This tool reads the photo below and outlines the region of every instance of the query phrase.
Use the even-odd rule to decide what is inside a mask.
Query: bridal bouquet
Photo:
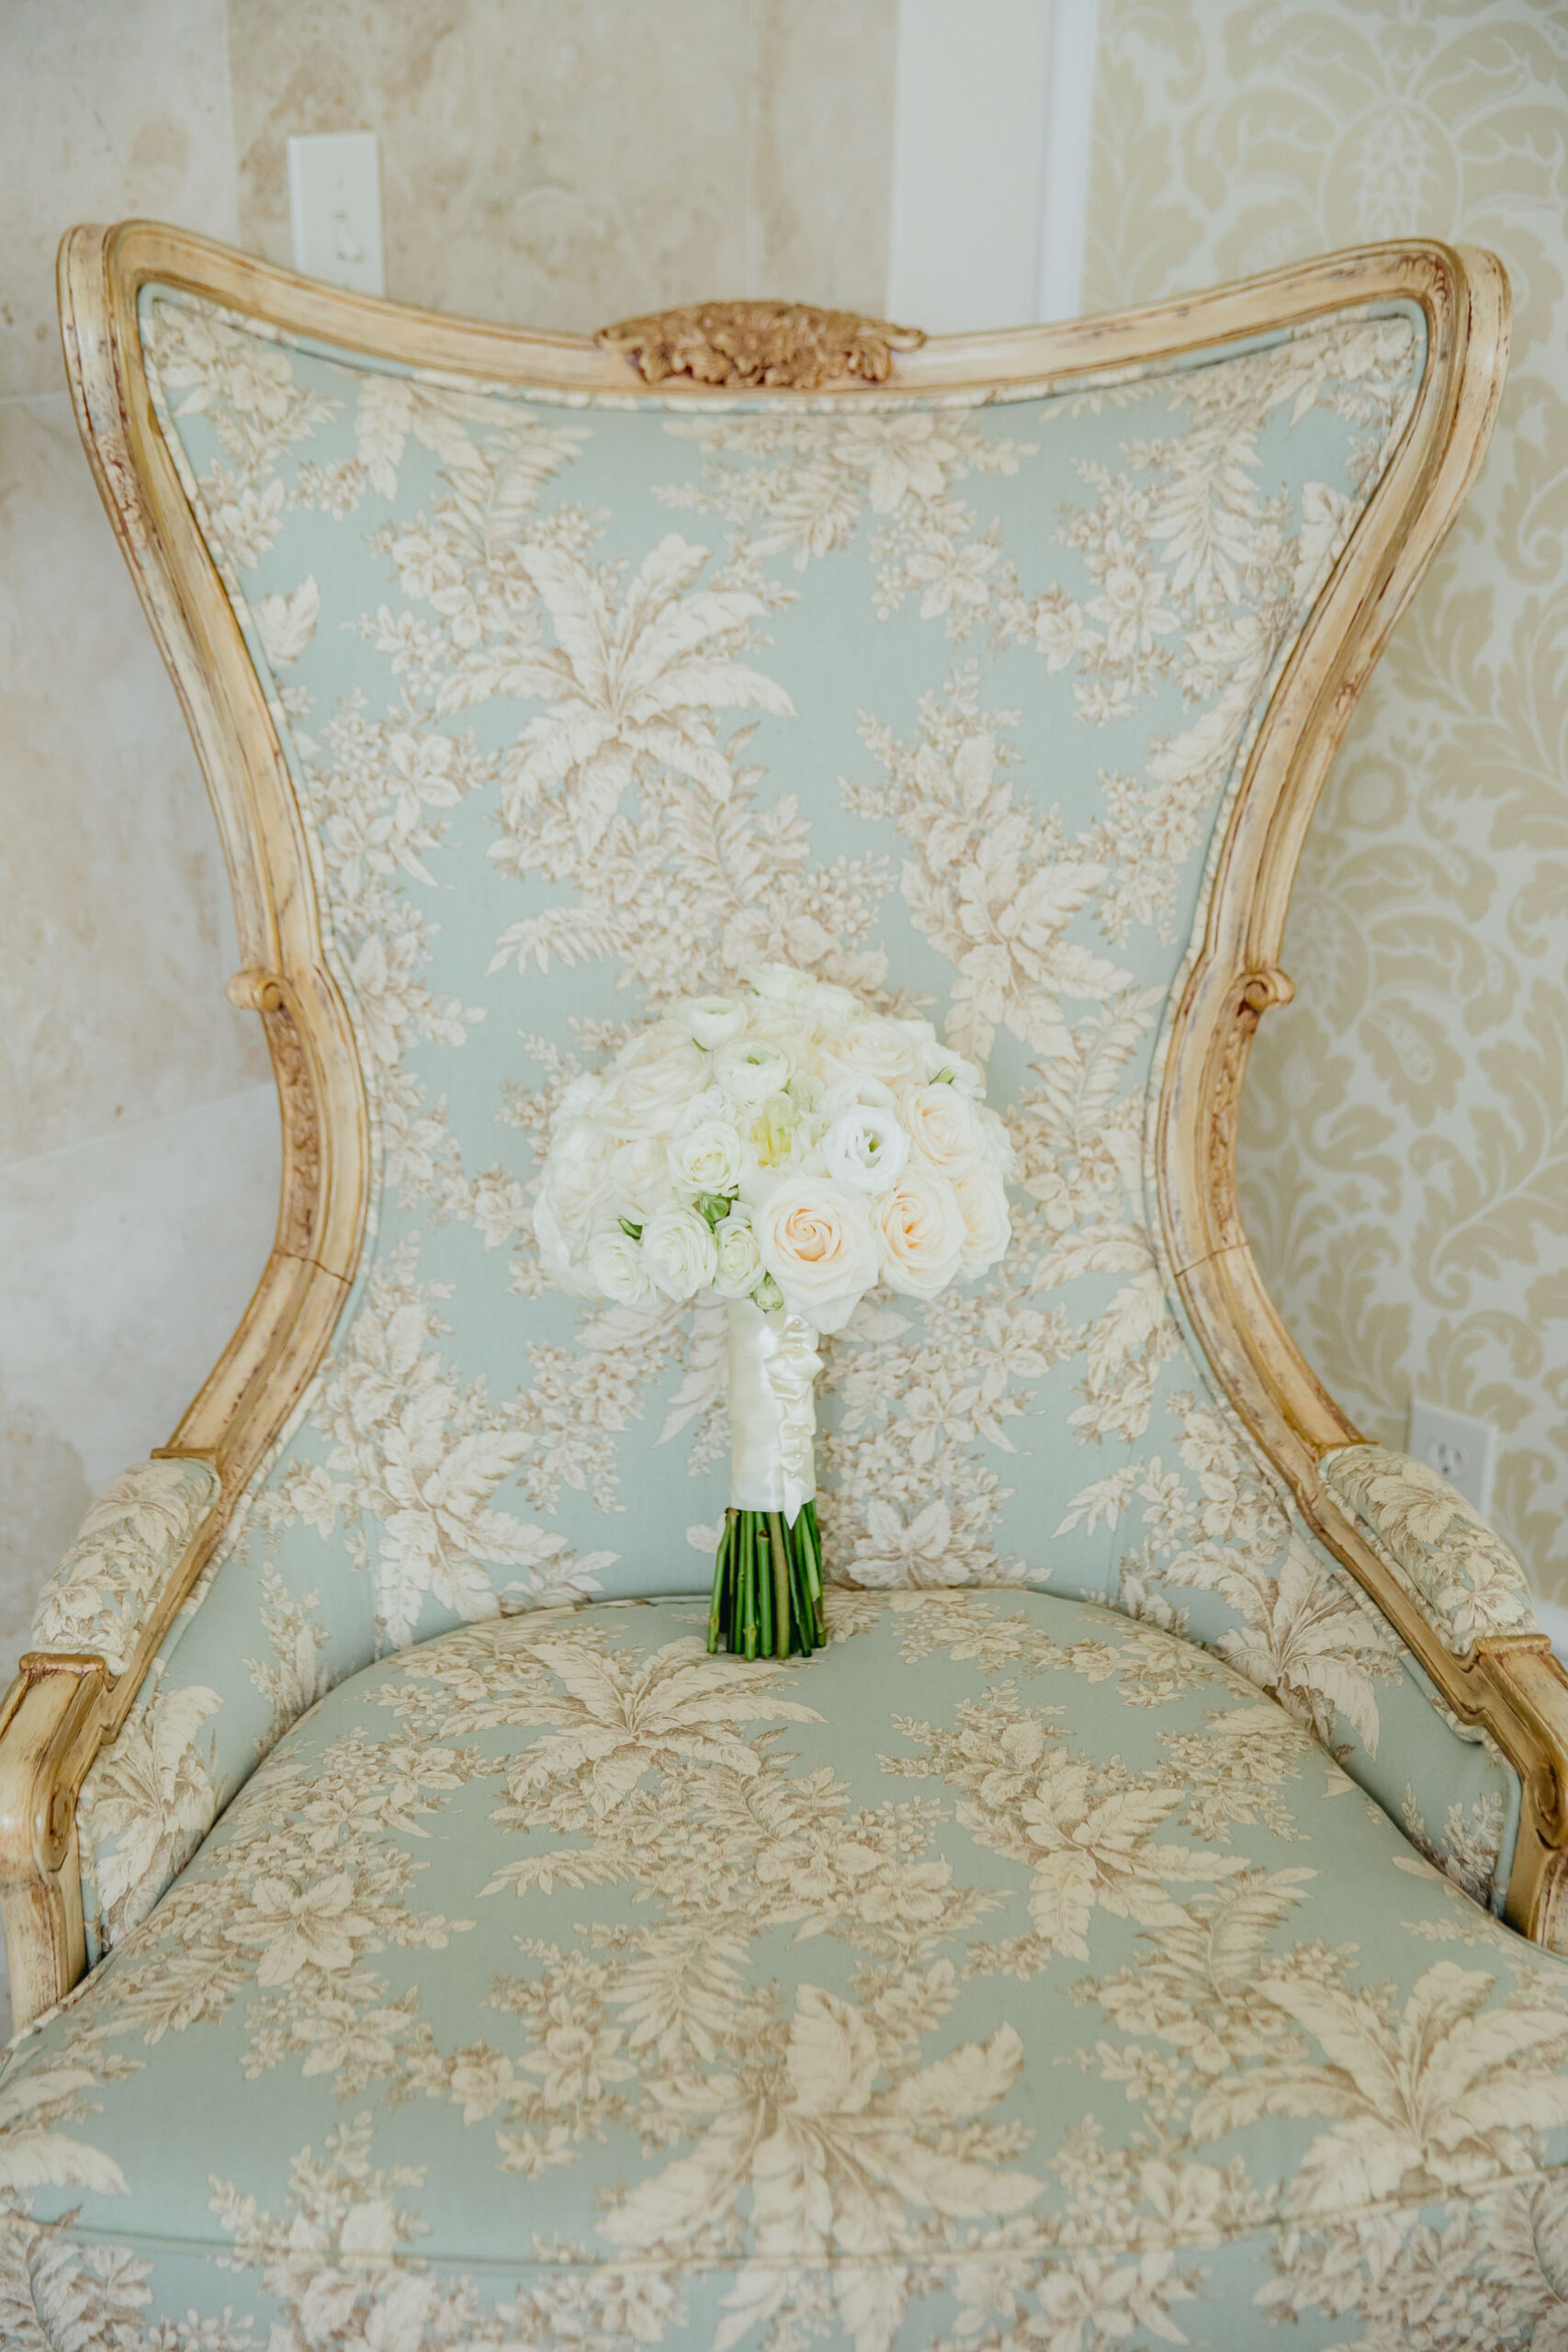
[[[714,1294],[728,1302],[732,1448],[731,1494],[715,1573],[708,1642],[750,1657],[808,1652],[825,1638],[813,1461],[816,1338],[839,1330],[874,1284],[922,1298],[994,1264],[1010,1238],[1005,1183],[1013,1157],[1001,1120],[984,1104],[981,1072],[942,1043],[925,1020],[880,1017],[849,990],[776,964],[754,969],[737,994],[695,998],[637,1032],[600,1076],[582,1076],[567,1088],[555,1119],[534,1220],[545,1266],[563,1289],[635,1306]]]

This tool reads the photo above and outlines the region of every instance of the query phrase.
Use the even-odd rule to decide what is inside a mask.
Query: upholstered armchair
[[[67,359],[89,458],[192,726],[226,848],[244,963],[231,989],[266,1026],[287,1159],[276,1243],[242,1328],[164,1451],[115,1482],[51,1582],[0,1732],[0,1876],[20,2032],[0,2086],[4,2341],[50,2347],[785,2347],[1213,2346],[1513,2346],[1560,2341],[1568,2278],[1568,1693],[1507,1549],[1439,1481],[1359,1433],[1317,1384],[1261,1288],[1235,1209],[1235,1110],[1257,1021],[1292,991],[1278,961],[1290,882],[1326,766],[1378,652],[1464,496],[1491,428],[1506,355],[1506,280],[1490,255],[1408,243],[1343,254],[1186,301],[1067,326],[938,340],[844,316],[736,305],[629,322],[592,341],[463,323],[329,290],[173,231],[138,222],[67,240],[61,278]],[[704,1642],[727,1408],[715,1309],[615,1309],[550,1287],[530,1222],[543,1136],[562,1091],[652,1009],[781,958],[934,1020],[986,1072],[1018,1152],[1011,1247],[993,1274],[929,1305],[874,1295],[824,1351],[821,1465],[830,1640],[809,1659],[710,1657]]]

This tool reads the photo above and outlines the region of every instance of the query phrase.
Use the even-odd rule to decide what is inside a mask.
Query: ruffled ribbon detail
[[[749,1300],[731,1301],[728,1309],[732,1443],[731,1506],[739,1510],[763,1513],[779,1512],[792,1524],[806,1503],[814,1498],[815,1379],[822,1368],[813,1327],[800,1317],[778,1311],[766,1315]]]

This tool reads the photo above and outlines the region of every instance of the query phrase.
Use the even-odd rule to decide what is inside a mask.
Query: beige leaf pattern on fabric
[[[1463,1654],[1483,1635],[1534,1632],[1536,1621],[1524,1570],[1497,1535],[1449,1483],[1423,1464],[1383,1446],[1364,1445],[1335,1450],[1323,1458],[1320,1473],[1332,1493],[1349,1505],[1407,1588],[1421,1600],[1449,1647]]]

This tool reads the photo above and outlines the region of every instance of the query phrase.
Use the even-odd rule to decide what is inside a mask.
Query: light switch
[[[1412,1397],[1406,1451],[1458,1489],[1483,1518],[1489,1511],[1497,1432],[1493,1425]]]
[[[378,143],[374,131],[290,136],[287,142],[294,266],[301,273],[361,292],[380,295],[384,292]]]

